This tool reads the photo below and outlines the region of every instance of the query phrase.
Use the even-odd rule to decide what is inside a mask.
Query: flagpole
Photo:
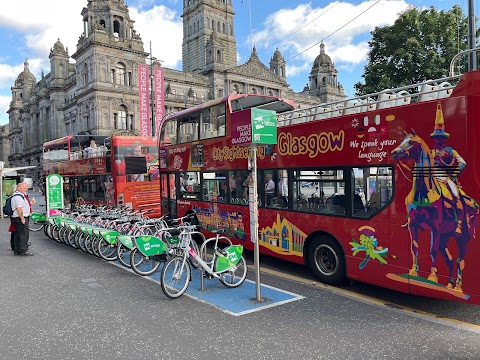
[[[252,1],[248,0],[249,10],[249,14],[250,28],[251,44],[251,49],[252,51],[254,46],[253,41],[253,36],[252,23],[251,6],[251,2]]]

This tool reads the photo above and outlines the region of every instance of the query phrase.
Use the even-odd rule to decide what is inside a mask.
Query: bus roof
[[[253,94],[231,94],[222,98],[215,99],[168,115],[166,119],[174,118],[197,111],[214,106],[218,104],[227,102],[231,104],[232,113],[233,112],[254,107],[269,110],[274,110],[278,113],[294,110],[295,108],[293,101],[272,96]]]

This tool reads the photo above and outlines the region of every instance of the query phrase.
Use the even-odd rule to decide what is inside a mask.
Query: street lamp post
[[[3,209],[3,171],[5,163],[4,161],[0,161],[0,199],[2,207],[2,209]],[[3,210],[2,210],[0,210],[0,218],[3,219],[4,217]]]

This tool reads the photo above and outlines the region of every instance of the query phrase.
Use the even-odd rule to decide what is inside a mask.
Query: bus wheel
[[[344,252],[338,242],[329,237],[322,236],[314,239],[310,246],[308,254],[309,267],[317,278],[322,282],[332,285],[338,285],[346,280],[346,268]]]

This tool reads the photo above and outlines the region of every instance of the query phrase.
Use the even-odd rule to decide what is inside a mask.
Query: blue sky
[[[239,64],[247,62],[254,44],[261,61],[267,65],[277,47],[287,61],[287,80],[294,91],[301,91],[308,81],[308,76],[315,58],[319,53],[319,44],[323,39],[327,53],[332,58],[339,73],[339,78],[348,96],[354,96],[353,84],[360,81],[366,63],[370,33],[376,26],[390,25],[409,5],[424,7],[434,6],[439,9],[449,10],[457,3],[467,12],[468,0],[343,0],[339,1],[319,0],[290,0],[286,1],[270,0],[233,0],[235,14],[235,31]],[[0,125],[8,123],[8,107],[11,100],[11,87],[19,73],[23,70],[23,62],[28,59],[32,73],[40,80],[42,69],[46,75],[50,71],[48,55],[51,48],[58,38],[69,50],[69,55],[74,54],[78,38],[84,29],[80,12],[87,4],[87,0],[23,0],[22,2],[2,1],[0,19]],[[147,52],[151,40],[153,56],[163,60],[164,66],[181,70],[182,18],[182,0],[129,0],[130,17],[135,21],[135,28],[142,37]],[[475,0],[475,12],[478,18],[480,0]]]

